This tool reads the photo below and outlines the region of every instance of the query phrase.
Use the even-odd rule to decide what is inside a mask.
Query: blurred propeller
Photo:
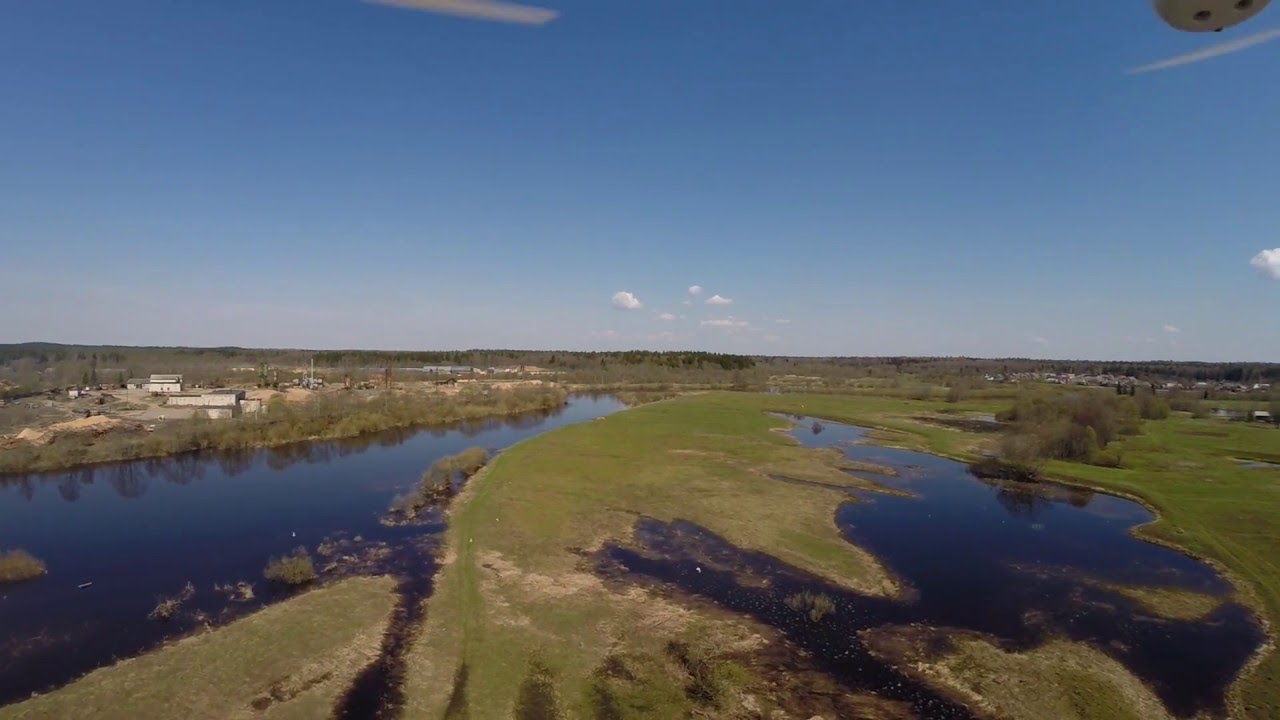
[[[1196,51],[1128,70],[1129,74],[1137,74],[1167,69],[1190,64],[1234,53],[1262,44],[1280,37],[1280,29],[1272,29],[1249,36],[1215,45]]]
[[[528,25],[541,26],[555,19],[560,14],[553,10],[498,0],[364,0],[370,3],[407,9],[438,13],[483,20]]]

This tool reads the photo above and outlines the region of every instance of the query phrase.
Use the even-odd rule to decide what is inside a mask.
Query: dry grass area
[[[349,579],[272,606],[218,630],[185,638],[154,652],[101,669],[57,691],[0,709],[0,720],[36,719],[239,718],[325,718],[362,668],[378,656],[383,633],[395,602],[394,581],[386,577]]]
[[[985,717],[1017,720],[1171,720],[1171,716],[1153,692],[1118,662],[1090,647],[1057,639],[1025,652],[1008,652],[983,636],[969,632],[911,626],[887,626],[861,632],[860,636],[875,655],[901,668],[911,676]]]
[[[1102,588],[1134,600],[1144,609],[1154,615],[1164,619],[1182,621],[1196,621],[1205,618],[1231,599],[1174,588],[1134,586],[1110,584],[1099,584]]]

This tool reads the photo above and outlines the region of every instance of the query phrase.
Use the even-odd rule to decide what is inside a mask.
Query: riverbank
[[[94,671],[63,689],[0,709],[0,720],[27,720],[65,718],[133,718],[248,717],[265,713],[272,717],[326,717],[360,671],[378,656],[380,643],[395,604],[395,582],[386,576],[343,580],[271,606],[217,630],[184,637],[153,652]]]
[[[348,438],[399,428],[441,425],[470,420],[552,410],[566,405],[570,394],[561,387],[547,386],[487,390],[446,395],[386,394],[365,400],[331,394],[304,404],[272,403],[266,413],[227,420],[185,420],[166,423],[149,432],[138,426],[100,434],[86,433],[66,434],[43,446],[19,441],[0,451],[0,476],[65,470],[91,465],[141,459],[165,457],[200,450],[238,450],[279,446],[300,442]]]

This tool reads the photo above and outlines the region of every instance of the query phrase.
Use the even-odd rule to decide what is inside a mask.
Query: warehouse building
[[[146,391],[155,394],[176,394],[182,392],[182,388],[183,376],[179,374],[152,374],[144,387]]]

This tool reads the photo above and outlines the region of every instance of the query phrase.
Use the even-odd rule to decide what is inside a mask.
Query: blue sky
[[[467,20],[343,0],[228,0],[189,4],[132,0],[45,0],[0,4],[0,305],[0,341],[387,348],[685,348],[778,354],[901,354],[1280,361],[1280,251],[1280,203],[1277,199],[1280,42],[1170,70],[1131,76],[1126,69],[1280,25],[1280,9],[1219,36],[1180,34],[1161,25],[1145,0],[1066,3],[878,3],[826,0],[545,0],[561,16],[541,28]],[[615,307],[618,292],[632,293],[640,308]]]

